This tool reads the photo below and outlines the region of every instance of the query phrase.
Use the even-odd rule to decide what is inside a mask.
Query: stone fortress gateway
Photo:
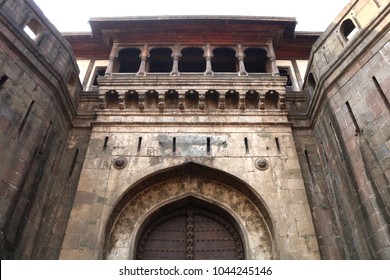
[[[1,259],[390,259],[390,65],[389,4],[387,0],[352,0],[322,34],[295,31],[296,18],[211,16],[96,18],[90,20],[92,33],[60,34],[31,0],[0,1],[0,152],[0,247]]]

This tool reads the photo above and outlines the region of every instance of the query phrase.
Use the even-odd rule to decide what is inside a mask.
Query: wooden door
[[[193,260],[191,259],[202,260],[212,259],[219,260],[224,260],[243,259],[243,248],[241,240],[233,225],[220,216],[204,210],[191,207],[187,207],[178,211],[165,215],[157,219],[147,227],[140,240],[137,257],[139,259],[149,260],[153,259],[168,260]]]

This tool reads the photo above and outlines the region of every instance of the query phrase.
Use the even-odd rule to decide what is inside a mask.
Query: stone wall
[[[318,190],[334,211],[341,238],[345,242],[344,251],[347,258],[356,259],[390,259],[390,198],[389,193],[390,147],[389,143],[390,131],[389,83],[390,79],[389,42],[389,14],[390,6],[387,1],[351,1],[318,42],[314,45],[306,81],[306,88],[311,99],[309,114],[312,119],[313,131],[327,186],[322,186]],[[314,218],[320,222],[321,217]]]
[[[53,235],[62,236],[54,229],[45,229],[46,215],[50,205],[56,204],[56,193],[65,191],[67,176],[58,179],[61,173],[70,174],[69,168],[73,168],[71,163],[64,166],[60,164],[64,151],[68,149],[67,139],[75,115],[79,92],[81,88],[77,78],[78,70],[71,48],[61,35],[47,20],[33,1],[21,1],[2,1],[0,12],[0,141],[0,165],[0,232],[1,258],[20,259],[38,258],[36,254],[42,240]],[[61,243],[60,238],[56,242]]]
[[[132,258],[132,252],[140,221],[160,206],[187,196],[199,197],[215,204],[233,214],[249,241],[247,259],[319,259],[318,248],[291,129],[284,112],[278,109],[270,112],[260,110],[247,112],[245,116],[232,114],[232,112],[217,110],[213,113],[193,112],[181,113],[180,117],[170,111],[147,113],[116,109],[103,109],[98,112],[81,175],[60,258],[66,259]],[[182,176],[188,176],[196,172],[192,178],[207,178],[204,189],[188,184],[184,189],[173,187]],[[121,219],[132,221],[134,230],[123,231],[115,223]],[[250,224],[245,219],[246,214],[260,217],[257,224]],[[259,244],[262,235],[256,235],[256,229],[269,235]],[[236,208],[241,204],[236,201],[247,201],[241,205],[251,213]],[[267,166],[257,164],[260,159],[267,160]],[[161,191],[160,183],[172,191]],[[141,215],[134,203],[142,205]],[[127,212],[125,216],[117,219],[117,214]],[[120,243],[110,240],[117,235]],[[145,181],[153,176],[154,182]],[[183,171],[182,166],[190,166]],[[199,173],[193,170],[200,167]],[[151,199],[141,199],[145,196]]]

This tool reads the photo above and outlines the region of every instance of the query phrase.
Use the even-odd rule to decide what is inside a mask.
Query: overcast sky
[[[170,15],[214,15],[263,16],[294,17],[298,20],[297,31],[324,31],[329,25],[349,2],[349,0],[326,0],[324,1],[312,0],[201,0],[182,1],[174,0],[63,0],[59,1],[55,0],[35,0],[35,1],[52,23],[62,32],[90,31],[88,22],[89,18],[94,17],[135,16]]]

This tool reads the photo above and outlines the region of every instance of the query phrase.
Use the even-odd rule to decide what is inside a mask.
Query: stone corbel
[[[165,95],[163,94],[158,94],[158,109],[161,111],[163,111],[165,106]]]
[[[99,109],[106,109],[107,105],[107,101],[105,95],[104,97],[100,96],[99,97]]]
[[[107,105],[107,96],[105,91],[99,90],[99,109],[106,109]]]
[[[286,104],[285,101],[286,97],[283,95],[279,95],[279,103],[278,105],[279,109],[284,109],[286,108]]]
[[[223,94],[219,94],[219,98],[218,107],[219,109],[224,110],[226,108],[225,99],[225,95]]]
[[[261,93],[259,97],[259,107],[261,110],[265,110],[266,106],[265,105],[265,94],[263,93]]]
[[[198,106],[200,110],[204,110],[205,108],[205,94],[203,93],[201,94],[199,94],[199,104]]]
[[[244,60],[245,56],[241,43],[240,45],[239,43],[236,55],[237,58],[239,63],[239,70],[238,75],[241,76],[247,76],[248,74],[245,68]]]
[[[285,99],[285,94],[283,93],[279,93],[278,98],[278,108],[280,109],[284,109],[286,108]]]
[[[141,60],[139,69],[137,73],[135,74],[138,76],[145,76],[146,74],[146,62],[149,57],[149,49],[147,44],[145,44],[142,49],[140,56],[139,56]]]
[[[212,67],[211,60],[213,56],[212,49],[210,44],[207,44],[204,50],[204,56],[206,60],[206,69],[204,73],[204,75],[214,75],[213,70],[212,72]]]
[[[144,110],[145,108],[145,93],[140,93],[142,91],[137,91],[139,92],[139,98],[138,102],[139,100],[138,106],[140,110]]]
[[[125,99],[125,91],[123,90],[119,91],[117,91],[118,93],[118,108],[122,110],[126,108]]]
[[[240,110],[244,110],[246,109],[246,105],[245,103],[246,97],[245,93],[241,92],[239,94],[239,108]]]
[[[173,58],[172,72],[171,70],[170,75],[171,76],[179,76],[180,74],[179,70],[178,69],[178,65],[179,59],[181,56],[181,54],[180,49],[178,44],[176,44],[173,49],[171,57]]]
[[[178,105],[180,110],[184,110],[185,108],[185,92],[183,91],[179,91],[178,95],[179,99],[179,105]]]

